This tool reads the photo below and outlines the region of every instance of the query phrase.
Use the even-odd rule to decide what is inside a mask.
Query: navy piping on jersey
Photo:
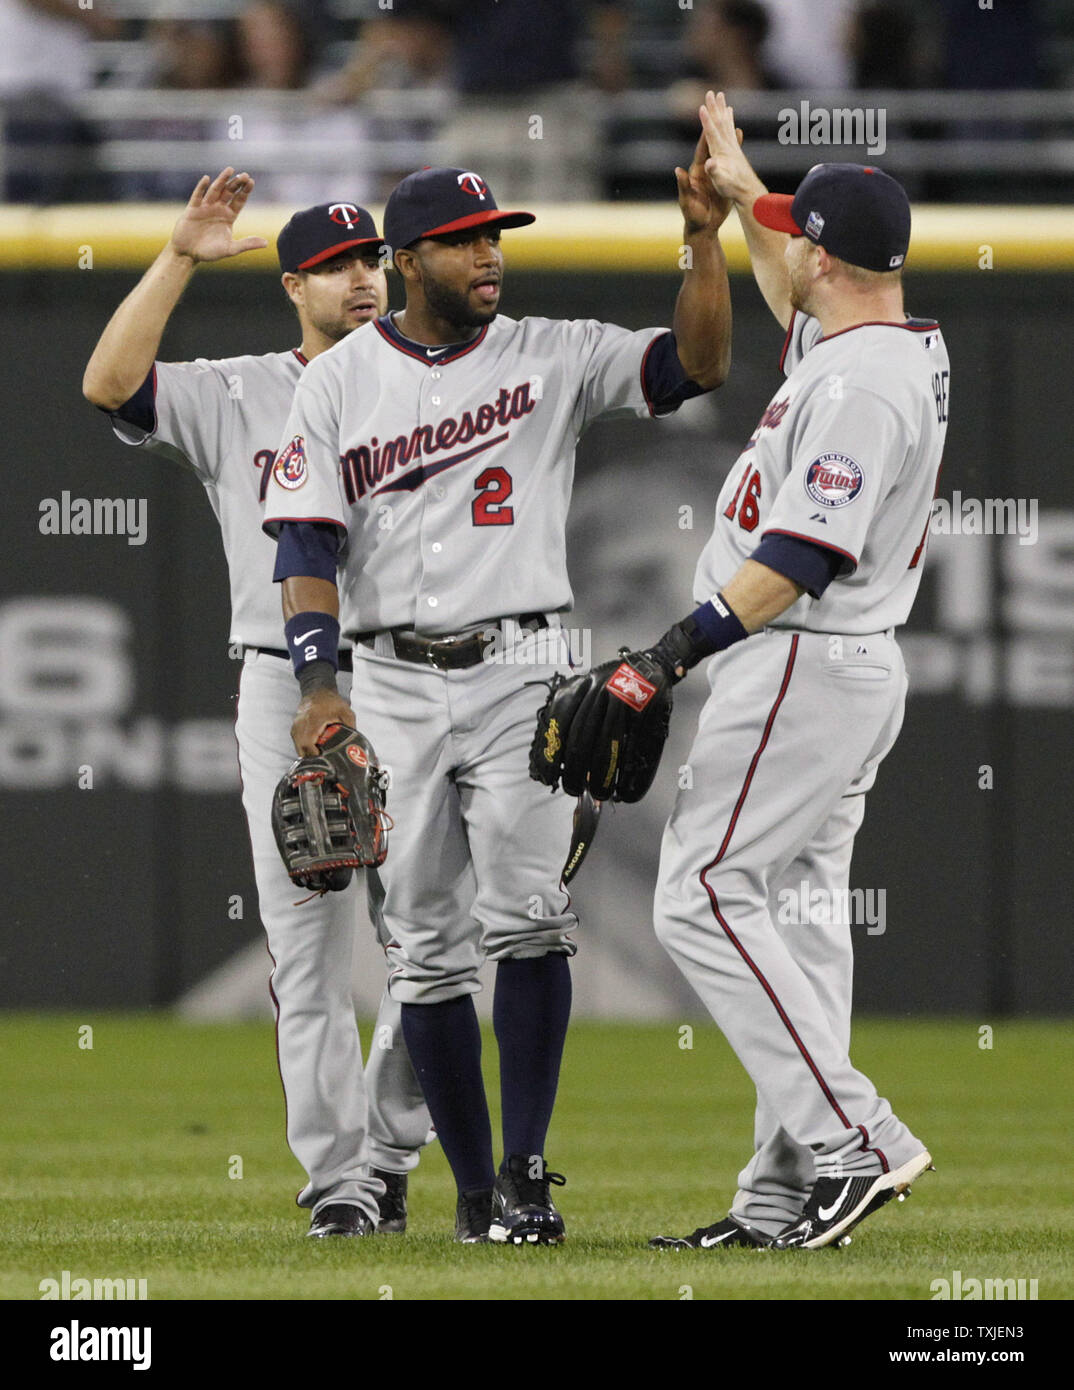
[[[437,351],[431,356],[416,350],[424,345],[414,343],[403,335],[395,326],[390,313],[374,320],[374,325],[384,339],[397,350],[431,368],[457,360],[473,350],[482,343],[488,332],[489,324],[485,325],[475,338],[464,343],[455,345],[447,345],[443,351]]]
[[[858,1128],[868,1148],[868,1135],[862,1126],[854,1126],[849,1121],[789,1017],[770,983],[734,933],[721,912],[716,894],[707,877],[708,873],[720,863],[729,845],[760,759],[768,743],[776,717],[789,687],[798,652],[799,634],[791,638],[789,654],[780,687],[767,718],[759,745],[754,753],[722,843],[714,859],[701,870],[700,879],[709,897],[713,914],[725,934],[765,992],[826,1099],[846,1129]],[[873,1150],[880,1158],[884,1171],[888,1171],[888,1161],[881,1151]]]
[[[938,321],[913,318],[908,317],[904,322],[890,321],[866,321],[818,338],[817,343],[830,341],[837,337],[864,327],[880,326],[891,327],[901,330],[915,332],[925,332],[938,330],[939,326]]]
[[[902,323],[891,321],[867,321],[821,337],[817,342],[828,341],[847,332],[853,331],[857,328],[868,326],[889,326],[915,332],[925,332],[939,329],[939,321],[909,317]],[[794,308],[787,328],[779,362],[779,370],[783,372],[785,360],[791,341],[798,310]]]
[[[792,309],[792,314],[787,327],[778,365],[778,370],[783,371],[785,359],[790,346],[796,318],[798,313],[798,309]]]

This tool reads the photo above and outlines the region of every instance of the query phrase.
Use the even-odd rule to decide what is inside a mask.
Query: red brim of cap
[[[535,215],[524,211],[490,210],[483,212],[479,212],[430,229],[423,233],[421,237],[432,237],[487,224],[496,224],[503,227],[518,227],[531,224],[536,220]]]
[[[335,244],[303,262],[298,266],[298,270],[306,270],[348,250],[358,246],[375,245],[379,247],[385,245],[382,238],[378,237],[371,238],[352,239]]]
[[[754,218],[763,225],[775,230],[797,236],[804,235],[803,231],[791,217],[792,195],[766,194],[757,198],[753,204],[752,210]]]

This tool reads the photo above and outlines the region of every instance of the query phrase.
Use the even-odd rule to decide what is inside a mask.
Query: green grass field
[[[452,1242],[453,1186],[440,1150],[429,1149],[411,1183],[411,1224],[406,1236],[314,1242],[304,1237],[308,1216],[292,1204],[303,1175],[285,1147],[271,1025],[192,1026],[154,1015],[13,1016],[0,1017],[0,1165],[4,1214],[0,1237],[0,1298],[38,1299],[41,1279],[146,1277],[150,1299],[520,1299],[923,1300],[936,1278],[1036,1278],[1040,1301],[1074,1294],[1074,1195],[1069,1178],[1074,1034],[1062,1023],[997,1023],[991,1050],[980,1050],[976,1022],[862,1021],[856,1026],[854,1057],[930,1147],[939,1171],[920,1180],[910,1201],[892,1205],[860,1227],[846,1250],[789,1253],[649,1251],[644,1242],[654,1232],[683,1233],[724,1213],[751,1143],[752,1090],[718,1031],[696,1027],[691,1050],[680,1049],[677,1026],[573,1025],[548,1155],[570,1182],[556,1194],[569,1229],[562,1248],[459,1247]],[[93,1025],[92,1051],[78,1048],[82,1024]],[[486,1039],[488,1076],[495,1095],[494,1046]],[[228,1177],[236,1154],[242,1159],[242,1179]]]

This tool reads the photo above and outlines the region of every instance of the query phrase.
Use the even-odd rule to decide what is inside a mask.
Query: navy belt
[[[273,649],[261,647],[244,646],[243,651],[252,651],[290,662],[292,658],[286,649]],[[338,651],[338,669],[345,671],[352,671],[353,663],[352,653],[348,648]]]
[[[389,629],[386,636],[390,637],[396,659],[423,665],[430,665],[441,671],[470,668],[482,662],[486,649],[503,635],[502,623],[511,622],[521,629],[532,632],[550,627],[547,617],[543,612],[521,614],[517,618],[501,619],[490,628],[464,634],[435,638],[423,637],[415,633]],[[375,651],[377,633],[357,634],[354,640]]]

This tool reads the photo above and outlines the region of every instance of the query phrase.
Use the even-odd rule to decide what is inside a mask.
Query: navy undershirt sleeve
[[[644,360],[643,383],[646,396],[654,413],[659,415],[673,412],[683,401],[706,393],[705,389],[687,377],[677,353],[677,344],[674,332],[668,332],[653,341]]]
[[[273,580],[278,583],[289,577],[300,576],[323,579],[330,582],[336,582],[340,537],[338,528],[332,523],[297,521],[284,521],[279,524],[279,532]]]
[[[827,587],[839,574],[846,564],[846,557],[822,545],[798,538],[775,534],[765,537],[750,558],[785,576],[801,586],[813,597],[819,599]]]
[[[131,397],[116,410],[110,411],[103,407],[99,407],[111,416],[122,420],[151,435],[156,430],[155,391],[155,366],[150,370],[142,384]]]

